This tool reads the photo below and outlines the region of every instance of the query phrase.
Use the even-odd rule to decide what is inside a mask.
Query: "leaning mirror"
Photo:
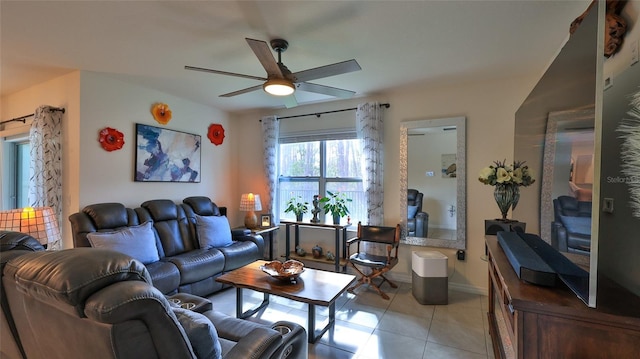
[[[402,243],[413,245],[462,249],[466,248],[466,184],[465,116],[448,118],[401,121],[400,134],[400,206],[402,233]]]

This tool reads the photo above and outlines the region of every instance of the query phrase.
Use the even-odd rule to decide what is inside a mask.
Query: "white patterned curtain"
[[[261,119],[263,134],[264,164],[265,173],[267,180],[267,189],[269,193],[269,203],[265,206],[272,215],[272,220],[276,226],[279,222],[279,217],[277,212],[275,209],[275,204],[277,185],[277,180],[278,170],[277,172],[278,157],[279,123],[277,116],[266,116]]]
[[[62,213],[62,151],[61,147],[62,139],[62,112],[49,106],[41,106],[35,111],[29,134],[31,163],[30,167],[29,202],[31,207],[52,207],[60,228]],[[61,249],[61,242],[50,244],[49,249]]]
[[[364,159],[363,164],[363,180],[367,210],[367,223],[370,225],[383,225],[384,220],[383,205],[383,161],[384,157],[383,144],[383,111],[377,102],[361,104],[357,106],[356,115],[356,128],[358,137],[361,141],[363,148]]]

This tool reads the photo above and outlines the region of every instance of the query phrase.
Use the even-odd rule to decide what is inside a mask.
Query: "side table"
[[[252,235],[259,235],[268,234],[269,246],[269,255],[268,260],[273,260],[273,242],[274,232],[278,230],[279,228],[278,226],[274,226],[272,227],[249,229],[247,230],[250,230]],[[233,228],[236,229],[248,229],[244,227],[239,227],[237,228]]]
[[[294,255],[295,253],[295,248],[299,246],[300,240],[299,227],[318,227],[331,228],[335,230],[335,272],[340,272],[341,263],[340,262],[341,258],[346,260],[346,243],[347,229],[352,223],[340,224],[336,225],[332,224],[316,223],[291,221],[281,220],[280,223],[286,225],[286,249],[285,258],[289,260],[291,255],[290,232],[290,227],[295,227],[294,240],[295,240],[294,247]],[[343,267],[343,271],[346,272],[346,263]],[[340,237],[341,232],[342,234],[342,242],[341,244]],[[340,250],[342,251],[342,255],[340,255]]]

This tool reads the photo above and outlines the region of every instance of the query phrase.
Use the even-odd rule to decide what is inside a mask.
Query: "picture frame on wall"
[[[456,168],[457,156],[454,152],[454,154],[442,154],[442,167],[441,171],[442,175],[442,178],[456,178]]]
[[[271,220],[272,218],[271,214],[261,214],[260,219],[260,227],[263,228],[268,228],[272,226],[272,222]]]
[[[142,124],[136,124],[136,143],[135,174],[134,181],[139,182],[176,182],[201,183],[201,136],[184,132]]]

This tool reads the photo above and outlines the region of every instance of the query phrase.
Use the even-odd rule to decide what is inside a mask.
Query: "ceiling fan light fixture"
[[[264,91],[272,95],[279,96],[286,96],[290,95],[295,91],[295,87],[293,83],[285,79],[275,78],[269,79],[263,84]]]

